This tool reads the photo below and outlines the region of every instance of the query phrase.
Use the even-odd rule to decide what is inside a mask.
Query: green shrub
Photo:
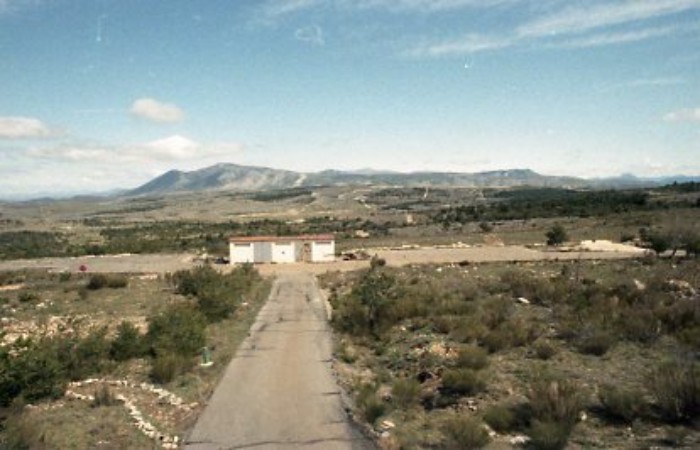
[[[557,352],[557,348],[550,342],[543,340],[539,340],[541,341],[536,341],[533,345],[533,349],[537,358],[544,360],[548,360],[552,358]]]
[[[94,398],[90,405],[93,407],[107,407],[117,405],[119,402],[106,384],[102,384],[99,388],[95,389],[93,396]]]
[[[649,390],[655,399],[660,412],[663,419],[672,422],[697,419],[700,415],[700,364],[689,359],[685,361],[674,360],[662,364],[650,373],[647,382]]]
[[[565,230],[561,224],[555,224],[546,234],[546,239],[547,245],[554,246],[560,245],[567,241],[568,236]]]
[[[417,380],[410,378],[401,378],[395,380],[392,385],[392,401],[398,406],[405,409],[409,408],[418,404],[420,400],[421,390],[421,385]]]
[[[587,330],[578,337],[576,345],[580,353],[600,356],[604,355],[612,346],[615,342],[615,339],[612,334],[604,330],[599,329],[595,329]]]
[[[39,300],[39,296],[36,293],[27,291],[22,291],[18,296],[18,301],[21,303],[26,303],[35,302]]]
[[[442,383],[441,392],[451,395],[457,395],[466,396],[473,395],[484,390],[486,386],[484,379],[478,372],[470,369],[447,369],[442,376]]]
[[[86,378],[93,374],[101,372],[107,367],[109,355],[110,343],[106,337],[107,333],[107,327],[91,330],[84,338],[71,337],[59,340],[59,351],[67,377],[73,381]]]
[[[127,321],[123,321],[117,326],[116,335],[110,346],[110,357],[117,361],[124,361],[133,358],[137,358],[145,355],[146,349],[144,339],[135,325]]]
[[[488,353],[481,347],[472,345],[468,346],[465,346],[459,349],[458,355],[455,361],[455,367],[460,368],[479,370],[488,366]]]
[[[479,449],[485,446],[490,442],[490,438],[482,423],[478,420],[464,415],[459,415],[448,420],[443,424],[442,430],[446,440],[447,448],[465,450]]]
[[[643,415],[645,406],[644,396],[643,392],[636,390],[625,390],[612,385],[602,385],[599,391],[599,399],[607,416],[614,420],[629,423]]]
[[[359,390],[357,397],[357,406],[364,420],[370,424],[375,424],[378,419],[386,412],[386,406],[376,393],[376,387],[370,384],[364,384]]]
[[[510,407],[505,405],[495,405],[490,407],[485,411],[483,419],[488,425],[496,431],[501,433],[511,431],[516,422],[516,418],[514,413]]]
[[[161,352],[153,359],[150,374],[150,378],[155,382],[161,384],[169,383],[179,375],[187,371],[192,365],[192,358],[178,354],[167,352]]]
[[[63,393],[67,382],[64,365],[62,364],[56,339],[43,338],[35,342],[20,343],[15,349],[19,351],[18,355],[11,360],[8,373],[5,374],[7,384],[10,389],[10,395],[5,394],[4,403],[18,395],[31,402],[45,398],[59,398]]]
[[[583,398],[578,384],[571,380],[545,373],[536,375],[530,387],[528,398],[533,418],[544,423],[560,423],[572,426],[576,423],[583,405]]]
[[[162,313],[150,318],[146,338],[152,353],[156,355],[170,353],[190,357],[198,354],[206,342],[206,319],[200,311],[188,304],[179,303],[170,305]]]
[[[128,280],[126,276],[117,274],[92,274],[86,286],[87,289],[92,290],[97,290],[105,288],[123,288],[128,286]]]
[[[260,281],[260,276],[252,265],[247,265],[238,266],[228,274],[223,274],[208,265],[200,266],[191,270],[178,271],[171,278],[176,287],[176,292],[186,296],[191,296],[197,298],[197,306],[209,322],[216,322],[231,316],[244,296],[248,294],[256,283]]]
[[[558,450],[563,449],[566,445],[570,434],[572,430],[572,425],[549,420],[545,421],[535,420],[529,429],[528,434],[531,440],[530,443],[533,448],[540,450]]]

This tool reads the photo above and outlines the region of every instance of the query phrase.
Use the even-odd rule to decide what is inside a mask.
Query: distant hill
[[[244,166],[233,164],[218,164],[205,168],[188,172],[172,170],[135,189],[126,192],[127,196],[158,195],[176,193],[224,190],[241,191],[256,191],[311,186],[381,185],[402,186],[462,187],[512,187],[519,186],[579,188],[588,187],[592,184],[584,179],[569,177],[545,176],[528,169],[503,170],[474,173],[425,172],[400,173],[365,170],[359,171],[344,171],[328,170],[312,173],[304,173],[261,167]]]
[[[196,192],[214,190],[252,191],[260,190],[281,189],[300,185],[305,176],[296,172],[260,167],[244,166],[232,164],[216,164],[216,165],[193,171],[187,172],[172,170],[131,191],[127,191],[126,195],[132,196],[176,193],[183,192]]]

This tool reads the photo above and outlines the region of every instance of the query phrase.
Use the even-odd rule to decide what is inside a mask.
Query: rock
[[[517,435],[513,437],[512,437],[509,441],[511,445],[526,445],[530,440],[531,439],[527,436],[523,435]]]
[[[530,305],[531,303],[527,298],[523,297],[518,297],[516,300],[520,303],[526,305]]]
[[[636,279],[633,280],[633,281],[637,290],[642,291],[646,290],[646,284]]]
[[[392,429],[396,427],[395,423],[389,420],[383,420],[380,425],[380,430],[385,431],[391,430]]]

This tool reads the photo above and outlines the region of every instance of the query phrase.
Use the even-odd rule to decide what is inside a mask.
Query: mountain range
[[[675,182],[700,181],[700,177],[688,177],[640,178],[628,174],[613,178],[587,179],[572,177],[543,175],[528,169],[501,170],[471,173],[447,172],[415,172],[407,173],[369,170],[349,171],[326,170],[318,172],[306,173],[263,167],[246,166],[227,163],[222,163],[189,172],[172,170],[132,190],[126,191],[121,195],[132,196],[163,195],[178,193],[227,190],[236,191],[256,191],[318,186],[379,185],[399,186],[464,187],[514,187],[519,186],[575,188],[623,188],[652,187]]]

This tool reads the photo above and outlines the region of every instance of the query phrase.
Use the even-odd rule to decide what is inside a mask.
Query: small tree
[[[564,227],[560,224],[555,224],[546,234],[547,241],[547,245],[554,246],[560,245],[568,240],[568,236]]]

